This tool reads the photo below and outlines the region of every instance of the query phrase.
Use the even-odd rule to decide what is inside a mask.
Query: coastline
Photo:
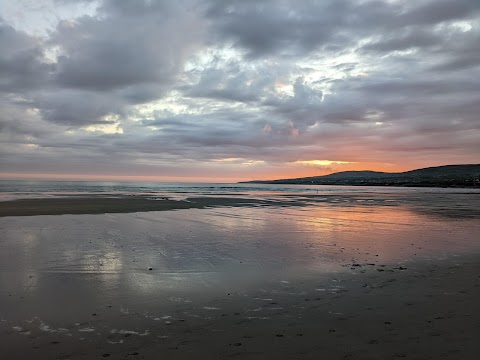
[[[357,183],[351,182],[346,183],[332,182],[320,182],[316,183],[300,182],[299,183],[279,180],[265,181],[255,181],[247,181],[237,183],[239,184],[252,184],[275,185],[293,185],[291,186],[300,185],[331,186],[346,187],[350,186],[357,187],[378,187],[393,188],[397,187],[406,188],[428,188],[451,189],[480,189],[480,185],[477,183],[471,185],[457,184],[450,185],[442,184],[428,183],[424,184],[418,183],[396,183],[374,182]]]
[[[328,175],[298,178],[270,180],[256,180],[244,182],[244,183],[269,184],[312,184],[316,185],[357,186],[416,187],[457,188],[480,188],[480,164],[465,164],[463,165],[448,165],[424,168],[401,172],[382,172],[369,170],[359,171],[346,171],[333,173]]]
[[[344,193],[296,194],[276,194],[272,196],[263,196],[225,193],[212,196],[199,195],[195,196],[187,195],[183,198],[173,199],[166,196],[138,195],[113,195],[81,194],[73,196],[30,198],[0,201],[0,217],[77,214],[133,213],[138,212],[165,211],[185,209],[201,209],[215,207],[260,207],[264,206],[287,207],[332,205],[342,207],[356,206],[360,207],[377,206],[387,207],[398,206],[405,206],[416,212],[441,216],[473,218],[480,217],[480,191],[449,192],[396,193],[390,192],[378,193],[368,192],[352,193],[348,191]]]

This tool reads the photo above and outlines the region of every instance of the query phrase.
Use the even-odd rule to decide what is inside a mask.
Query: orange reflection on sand
[[[451,246],[451,240],[444,228],[440,219],[417,213],[403,206],[379,206],[366,204],[362,205],[339,203],[334,205],[310,207],[295,213],[295,221],[291,222],[297,229],[305,234],[312,233],[316,234],[313,242],[319,246],[336,246],[345,249],[345,255],[350,250],[352,257],[359,259],[371,259],[373,255],[384,261],[411,259],[421,253],[424,257],[427,247]],[[461,221],[457,223],[450,221],[450,227],[457,226],[456,231],[461,231]]]

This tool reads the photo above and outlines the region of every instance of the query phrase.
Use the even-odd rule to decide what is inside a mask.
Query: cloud
[[[65,11],[53,25],[36,34],[6,15],[0,22],[0,128],[2,172],[69,172],[198,176],[203,172],[213,176],[254,177],[253,171],[282,173],[305,165],[305,171],[314,171],[303,162],[320,159],[381,165],[387,163],[403,168],[444,163],[478,162],[480,71],[480,8],[476,1],[385,1],[375,0],[289,1],[183,0],[175,3],[155,0],[127,1],[104,0],[79,3],[67,0],[55,0]],[[39,8],[36,13],[39,18],[44,10]],[[221,159],[240,159],[234,163]]]
[[[411,31],[420,27],[418,37],[411,34],[404,39],[391,39],[391,44],[386,46],[393,46],[395,42],[401,47],[407,46],[409,41],[428,44],[434,41],[421,27],[430,27],[450,21],[473,18],[479,13],[480,9],[477,2],[466,0],[453,2],[448,0],[438,1],[421,1],[415,6],[408,2],[364,1],[332,0],[317,2],[306,1],[292,6],[291,2],[271,0],[263,1],[248,1],[231,0],[227,1],[212,1],[208,14],[212,18],[217,29],[217,36],[222,39],[232,41],[234,45],[246,50],[248,55],[254,58],[274,54],[282,54],[300,56],[320,50],[328,51],[345,48],[358,40],[379,34],[386,34],[396,38],[399,32]]]
[[[0,60],[0,72],[4,75],[0,84],[0,89],[10,92],[22,91],[21,95],[31,100],[47,120],[71,126],[79,126],[109,122],[103,118],[108,115],[124,115],[128,106],[158,99],[170,90],[188,57],[202,41],[203,24],[186,6],[143,1],[128,3],[114,1],[103,3],[95,16],[84,15],[77,18],[60,21],[47,39],[30,36],[2,23],[0,30],[0,41],[2,45],[2,54]],[[39,87],[43,88],[37,93],[31,91]],[[47,53],[50,58],[47,63]]]
[[[350,9],[350,3],[345,0],[320,2],[300,2],[294,7],[287,1],[240,1],[213,1],[210,6],[207,15],[212,19],[217,29],[215,35],[219,38],[232,41],[235,46],[245,49],[250,57],[256,58],[270,54],[288,52],[307,52],[312,51],[319,46],[325,44],[334,37],[336,29],[344,23],[344,14]]]
[[[398,34],[390,34],[390,36],[384,36],[379,40],[366,45],[362,48],[365,50],[371,50],[381,52],[405,51],[406,50],[418,48],[425,48],[432,47],[436,45],[441,45],[442,41],[442,37],[440,34],[433,32],[425,31],[421,29],[410,29],[402,36],[398,36]]]
[[[0,47],[2,50],[0,53],[0,92],[5,92],[12,93],[18,91],[24,91],[39,87],[44,86],[48,79],[48,73],[54,69],[53,65],[44,62],[44,52],[41,41],[36,38],[14,28],[6,23],[0,17]]]
[[[107,3],[102,9],[102,17],[84,17],[70,21],[60,22],[51,41],[59,47],[58,68],[55,79],[60,86],[101,91],[111,91],[149,84],[167,85],[173,81],[183,65],[187,56],[199,40],[202,24],[184,8],[164,5],[169,3],[147,2],[120,2],[116,1]]]
[[[61,91],[53,91],[34,95],[34,106],[38,108],[44,120],[50,121],[54,123],[77,127],[92,124],[107,124],[113,122],[107,118],[110,116],[123,115],[124,104],[116,97],[103,94],[96,94],[91,92],[79,90],[65,89]]]

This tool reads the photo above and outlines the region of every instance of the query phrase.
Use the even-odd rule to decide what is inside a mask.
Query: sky
[[[0,0],[0,179],[80,179],[170,181],[233,181],[313,176],[348,170],[401,171],[437,165],[480,163],[480,1],[476,0],[304,0],[180,0],[172,1],[150,0]]]

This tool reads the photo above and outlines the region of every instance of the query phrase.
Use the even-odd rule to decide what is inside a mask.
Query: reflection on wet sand
[[[211,194],[198,194],[191,193],[180,199],[173,196],[164,196],[135,194],[110,196],[109,194],[94,194],[78,196],[63,196],[27,199],[20,199],[12,201],[0,201],[0,217],[75,214],[132,213],[136,212],[167,211],[185,209],[201,209],[219,207],[299,207],[321,205],[332,205],[345,207],[396,206],[407,207],[413,211],[439,217],[460,218],[474,218],[480,216],[480,190],[474,189],[402,189],[396,188],[389,192],[382,192],[377,188],[371,188],[362,192],[349,190],[329,192],[324,192],[317,194],[306,193],[302,194],[288,192],[284,193],[278,192],[272,194],[255,192],[249,193]]]
[[[171,212],[158,212],[104,215],[20,217],[2,221],[1,226],[6,230],[2,245],[2,270],[15,274],[48,274],[51,280],[54,273],[95,274],[97,291],[125,291],[129,293],[153,293],[164,288],[178,288],[194,279],[196,283],[217,285],[230,277],[247,279],[253,274],[254,279],[280,271],[318,270],[352,259],[361,260],[374,256],[383,261],[403,261],[418,257],[432,256],[453,252],[461,252],[479,245],[471,239],[480,238],[479,223],[463,218],[447,220],[429,215],[428,211],[415,212],[415,201],[393,200],[367,197],[358,198],[334,196],[326,201],[316,201],[307,206],[221,208],[207,209],[188,209]],[[429,208],[437,215],[439,207],[430,204]],[[21,276],[22,279],[35,279],[40,276]],[[30,289],[33,280],[28,280]]]

